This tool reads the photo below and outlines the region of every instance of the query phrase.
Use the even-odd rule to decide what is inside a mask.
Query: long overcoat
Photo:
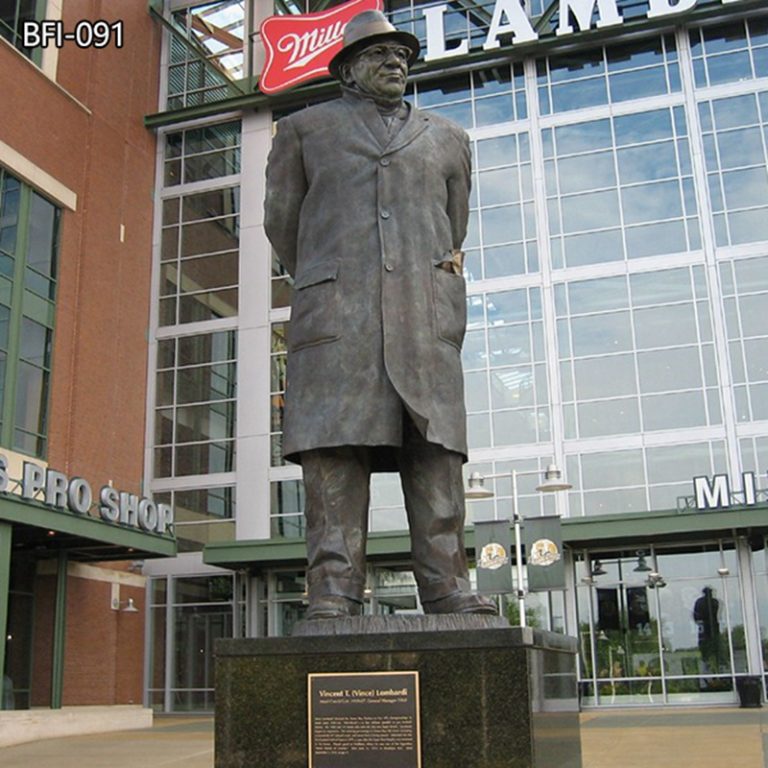
[[[466,233],[470,182],[470,157],[467,133],[450,121],[411,107],[401,129],[391,138],[374,102],[347,92],[338,100],[310,107],[280,120],[268,161],[265,212],[265,229],[280,261],[295,279],[288,343],[283,449],[286,459],[300,462],[300,453],[317,447],[401,445],[403,404],[425,438],[466,456],[466,420],[460,352],[466,325],[466,286],[462,275],[445,268],[455,250],[460,249]]]

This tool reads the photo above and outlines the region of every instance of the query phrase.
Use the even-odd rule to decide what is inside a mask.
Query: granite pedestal
[[[310,673],[365,673],[415,670],[419,676],[421,768],[581,768],[576,672],[576,639],[529,628],[510,627],[498,617],[415,616],[411,617],[365,617],[335,621],[304,622],[293,637],[217,641],[216,650],[216,768],[308,768],[308,729],[307,680]]]

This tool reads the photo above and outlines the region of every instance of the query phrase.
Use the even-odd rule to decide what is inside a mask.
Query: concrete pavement
[[[583,768],[732,768],[768,768],[766,744],[768,740],[768,709],[692,709],[589,711],[581,714]],[[182,768],[213,768],[213,718],[182,716],[160,716],[151,729],[46,740],[0,749],[0,768]]]
[[[581,714],[581,728],[583,768],[718,768],[768,768],[768,709],[743,709],[735,708],[707,709],[691,708],[687,709],[640,709],[605,711],[589,711]]]
[[[0,749],[0,768],[181,768],[213,768],[213,719],[209,717],[174,717],[155,717],[153,728],[91,735],[42,740]]]

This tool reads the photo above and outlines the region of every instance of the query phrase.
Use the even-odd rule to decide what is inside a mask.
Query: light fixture
[[[555,492],[569,490],[573,487],[572,484],[565,482],[562,477],[562,473],[555,464],[550,464],[545,471],[544,482],[535,488],[540,492]]]
[[[475,471],[468,477],[468,488],[465,492],[465,497],[469,499],[486,499],[491,498],[495,495],[492,490],[485,488],[485,477],[479,472]]]
[[[722,577],[727,576],[731,573],[728,567],[719,567],[717,570],[718,575]]]
[[[593,565],[591,573],[592,576],[596,576],[603,575],[607,573],[603,567],[601,562],[598,558],[597,560],[593,561]]]
[[[648,576],[646,583],[647,586],[652,589],[657,588],[663,588],[667,585],[662,575],[657,572],[651,571]]]
[[[635,572],[649,572],[653,570],[648,566],[646,561],[645,556],[642,552],[637,552],[638,557],[637,566],[632,570]]]
[[[136,606],[133,598],[129,598],[123,602],[120,598],[120,584],[116,582],[111,584],[111,589],[110,606],[113,611],[120,611],[130,613],[135,613],[139,610]]]
[[[129,613],[135,613],[139,611],[139,610],[136,606],[133,598],[129,598],[125,601],[115,600],[114,599],[111,606],[112,610],[124,612]]]
[[[511,472],[494,474],[486,477],[490,478],[510,477],[512,486],[512,519],[514,527],[515,565],[517,573],[517,592],[520,626],[526,626],[524,576],[524,570],[522,550],[521,519],[518,502],[518,494],[517,477],[524,475],[539,475],[541,470],[533,470],[520,472],[512,468]],[[553,492],[571,489],[571,485],[563,481],[562,474],[555,464],[550,464],[547,468],[544,475],[544,482],[535,489],[540,492]],[[485,488],[485,476],[476,471],[471,473],[468,479],[468,487],[465,491],[465,498],[472,499],[489,499],[495,495],[493,491]]]

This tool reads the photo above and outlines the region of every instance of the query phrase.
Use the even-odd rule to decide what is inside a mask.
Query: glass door
[[[582,641],[582,658],[587,647],[590,655],[586,664],[582,664],[583,673],[593,681],[583,690],[584,704],[599,704],[620,705],[660,703],[663,690],[661,671],[661,647],[659,633],[658,607],[653,594],[654,585],[649,582],[648,575],[652,570],[644,551],[585,560],[590,563],[588,576],[582,578],[579,594],[580,622]]]
[[[737,556],[733,541],[673,547],[656,547],[620,552],[585,552],[576,560],[577,598],[581,652],[582,698],[584,705],[629,705],[679,703],[733,703],[736,699],[734,677],[747,671],[746,637]]]

